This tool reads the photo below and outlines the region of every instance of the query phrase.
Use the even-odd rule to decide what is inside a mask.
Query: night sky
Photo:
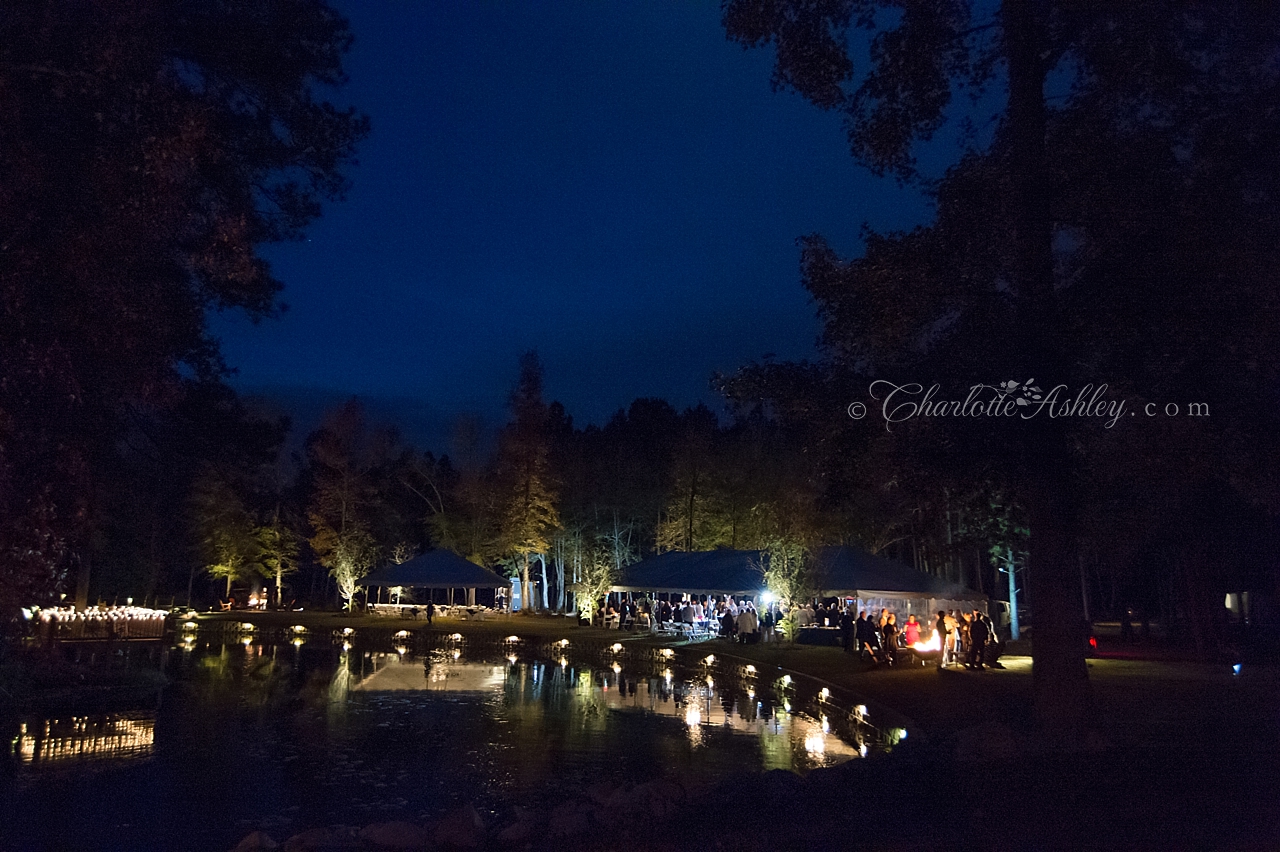
[[[907,228],[929,215],[920,193],[871,176],[849,156],[840,120],[769,86],[772,53],[727,42],[715,3],[445,3],[378,0],[338,4],[350,18],[357,42],[347,61],[351,84],[330,98],[362,109],[373,121],[347,201],[329,206],[302,243],[270,247],[267,254],[285,285],[286,315],[255,327],[238,315],[214,318],[238,389],[282,399],[307,429],[321,408],[356,393],[366,400],[375,418],[397,419],[408,437],[431,446],[445,441],[455,415],[472,411],[499,423],[521,352],[537,348],[546,367],[547,397],[562,401],[578,423],[600,422],[638,396],[661,396],[680,407],[714,399],[708,376],[771,353],[782,359],[813,356],[819,328],[813,305],[799,284],[797,237],[818,231],[845,253],[857,251],[863,221],[878,229]]]

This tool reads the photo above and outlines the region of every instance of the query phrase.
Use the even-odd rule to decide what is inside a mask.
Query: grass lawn
[[[1280,670],[1273,666],[1244,666],[1237,676],[1228,665],[1098,658],[1088,660],[1099,734],[1117,746],[1190,749],[1213,752],[1273,749],[1280,740]],[[1006,668],[972,672],[957,667],[941,671],[934,666],[902,665],[892,668],[869,667],[835,647],[813,647],[782,644],[743,646],[717,642],[719,652],[813,676],[909,717],[927,734],[954,733],[993,723],[1020,729],[1030,725],[1032,709],[1031,657],[1006,655],[1001,661]]]

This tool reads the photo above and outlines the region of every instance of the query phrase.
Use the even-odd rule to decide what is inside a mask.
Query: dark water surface
[[[867,726],[841,739],[822,714],[793,713],[787,692],[703,668],[673,670],[660,661],[627,661],[494,646],[478,649],[459,643],[433,649],[354,647],[338,638],[266,644],[249,638],[238,642],[188,640],[168,657],[169,686],[148,705],[111,713],[26,717],[5,723],[6,765],[0,779],[0,849],[227,849],[253,829],[265,829],[279,840],[312,826],[433,819],[465,801],[494,813],[514,805],[548,806],[598,781],[639,783],[663,776],[710,781],[742,770],[808,769],[849,759],[884,746],[889,739]]]

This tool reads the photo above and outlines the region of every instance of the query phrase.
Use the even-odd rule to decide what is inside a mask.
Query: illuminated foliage
[[[193,506],[194,522],[199,534],[206,570],[211,576],[225,581],[225,596],[230,596],[233,583],[246,578],[258,554],[252,517],[233,484],[213,470],[208,470],[196,483],[193,492]]]
[[[299,537],[289,526],[283,523],[277,510],[271,521],[257,527],[255,531],[255,541],[257,549],[256,568],[262,576],[274,582],[277,606],[283,602],[283,583],[285,577],[297,571],[298,565]]]
[[[549,458],[550,454],[546,405],[542,398],[543,376],[542,366],[535,351],[521,357],[519,378],[509,400],[513,420],[501,436],[498,459],[498,476],[506,496],[501,525],[502,550],[516,558],[521,572],[524,606],[532,608],[530,565],[531,556],[540,555],[544,575],[542,587],[545,607],[547,594],[546,555],[550,549],[550,534],[561,525]]]
[[[372,473],[373,462],[361,407],[354,399],[331,415],[317,432],[309,438],[307,449],[310,464],[311,490],[308,518],[313,531],[310,546],[320,564],[327,568],[336,581],[345,608],[352,608],[357,588],[356,582],[377,562],[378,548],[370,530],[369,509],[378,501]]]

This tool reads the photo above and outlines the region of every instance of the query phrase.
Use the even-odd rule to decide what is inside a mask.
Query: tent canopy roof
[[[613,589],[619,591],[681,592],[719,594],[757,594],[765,590],[763,567],[768,557],[759,550],[719,550],[699,552],[670,552],[650,557],[625,567]],[[985,595],[855,547],[823,547],[814,554],[813,566],[817,575],[816,585],[821,592],[832,594],[848,594],[861,597],[922,597],[953,600],[986,600]]]
[[[451,588],[505,588],[510,585],[510,581],[494,572],[469,561],[447,549],[434,549],[399,564],[389,564],[377,569],[359,581],[360,586]]]
[[[986,600],[987,596],[936,576],[916,570],[905,564],[872,554],[860,548],[849,546],[820,548],[815,555],[815,565],[820,589],[831,594],[849,594],[861,597],[922,597],[953,600]]]
[[[757,594],[765,590],[764,576],[761,567],[761,551],[719,550],[697,552],[681,552],[673,551],[653,556],[625,567],[620,578],[613,588],[620,591],[686,592],[714,594]]]

